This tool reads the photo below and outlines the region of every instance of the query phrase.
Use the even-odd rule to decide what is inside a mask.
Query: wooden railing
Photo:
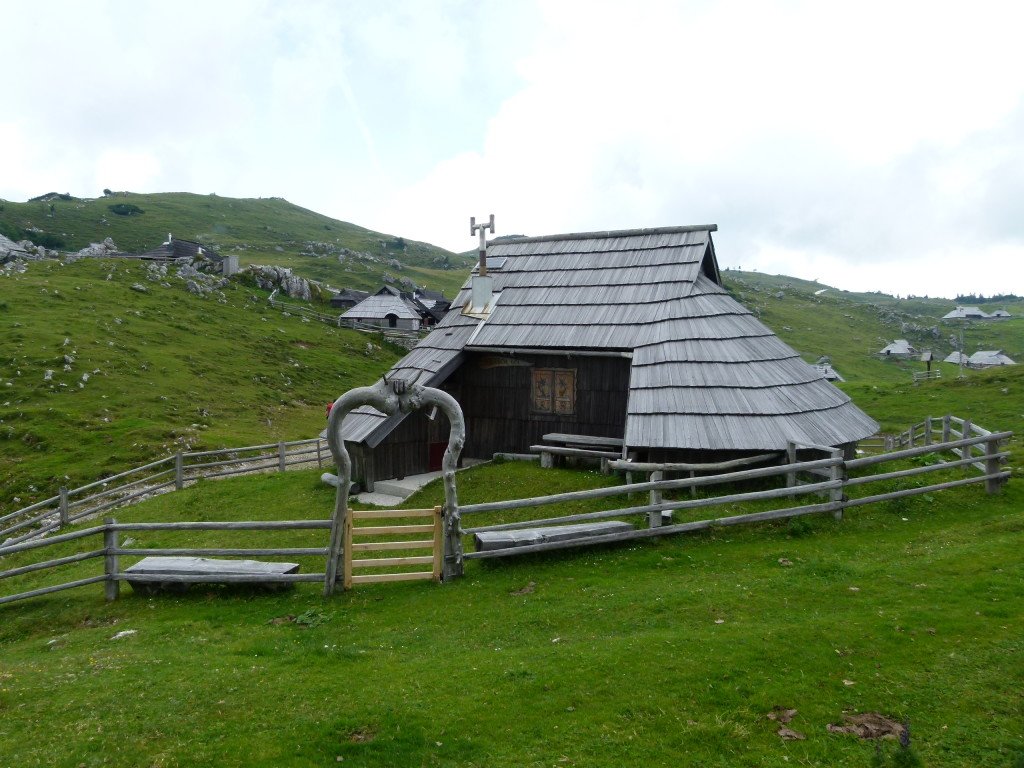
[[[492,531],[522,529],[620,517],[646,517],[648,527],[564,541],[554,541],[511,548],[462,553],[460,536],[454,556],[462,560],[489,558],[649,538],[726,526],[828,513],[840,520],[845,509],[981,483],[993,495],[1011,475],[1003,466],[1009,455],[1000,444],[1012,437],[1013,432],[989,432],[956,417],[946,417],[922,433],[949,437],[889,453],[846,460],[834,447],[792,444],[791,463],[721,472],[717,474],[668,479],[538,497],[458,506],[462,518],[473,514],[549,507],[639,493],[649,493],[647,503],[616,508],[534,518],[461,529],[462,535]],[[60,547],[64,550],[48,560],[0,570],[0,580],[103,557],[104,573],[1,597],[0,604],[102,582],[108,599],[116,598],[119,583],[130,576],[118,565],[121,556],[179,555],[184,556],[324,556],[328,565],[336,560],[329,547],[134,548],[120,544],[119,534],[126,531],[249,530],[331,530],[331,520],[228,522],[119,523],[109,518],[103,525],[29,541],[8,542],[0,548],[0,559],[29,550]],[[441,509],[427,510],[352,511],[347,517],[349,521],[434,516],[431,524],[351,527],[345,532],[345,584],[438,577],[441,566]],[[672,523],[670,513],[763,501],[784,503],[776,509]],[[329,568],[322,573],[240,576],[235,581],[326,582]],[[432,547],[432,555],[352,560],[354,552]],[[426,565],[429,560],[433,570],[373,575],[352,575],[352,568]],[[936,472],[948,473],[935,482],[870,491],[870,486],[922,477]],[[726,485],[723,495],[667,500],[665,494],[697,488],[705,492]],[[352,536],[414,534],[422,538],[413,541],[353,542]],[[61,545],[98,538],[103,542],[78,552],[69,552]],[[759,490],[738,490],[737,484],[758,481]],[[937,461],[918,466],[906,466],[927,455]],[[181,576],[178,581],[207,581],[203,576]],[[914,425],[906,434],[912,442],[921,425]],[[824,456],[800,461],[801,452]],[[950,480],[950,470],[966,473]],[[816,493],[821,499],[797,500]],[[887,471],[874,471],[893,464]]]
[[[0,597],[0,605],[97,583],[105,583],[105,598],[112,600],[118,598],[120,582],[128,580],[188,583],[211,581],[208,577],[196,575],[156,575],[128,574],[120,569],[120,556],[161,555],[210,557],[220,555],[243,556],[328,556],[328,547],[204,548],[145,548],[122,546],[119,542],[119,533],[129,531],[291,530],[330,529],[331,520],[140,523],[121,523],[108,518],[102,525],[67,533],[0,547],[0,558],[26,551],[58,547],[69,542],[100,538],[102,546],[77,553],[0,571],[0,580],[97,558],[104,558],[104,573],[20,593]],[[295,573],[291,574],[219,576],[216,581],[236,583],[256,582],[265,583],[324,582],[325,573]]]
[[[593,500],[645,491],[649,493],[648,504],[465,528],[467,534],[489,531],[523,529],[646,514],[649,527],[569,541],[555,541],[503,549],[465,553],[464,559],[494,558],[543,551],[641,539],[731,525],[825,513],[841,519],[845,508],[928,493],[983,482],[988,493],[996,493],[1011,474],[1002,468],[1010,453],[1000,450],[1000,443],[1012,437],[1012,432],[992,433],[969,425],[963,427],[966,438],[949,429],[949,440],[875,456],[844,461],[841,451],[827,446],[790,444],[791,463],[704,476],[654,480],[650,482],[525,499],[466,505],[459,508],[463,517],[474,514],[541,507]],[[822,495],[826,500],[793,505],[767,511],[666,524],[665,513],[741,503],[789,499],[810,494]],[[959,468],[980,470],[982,474],[852,498],[846,492],[864,485]],[[785,482],[785,487],[681,500],[663,500],[664,492],[735,484],[753,480],[764,482],[774,478]],[[951,454],[958,459],[868,475],[858,474],[870,467],[910,460],[930,454]],[[798,461],[800,451],[823,452],[827,457]],[[948,416],[947,426],[963,421]]]
[[[308,465],[315,461],[321,468],[325,458],[331,460],[325,439],[311,439],[197,452],[181,452],[76,488],[61,487],[57,494],[26,507],[0,516],[0,542],[15,544],[59,530],[68,525],[161,492],[181,489],[202,478],[220,478],[239,474],[272,471],[285,471],[291,467]]]

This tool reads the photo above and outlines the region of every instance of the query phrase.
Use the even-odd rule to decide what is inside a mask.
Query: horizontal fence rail
[[[1012,431],[990,432],[966,420],[950,416],[917,423],[892,442],[908,446],[888,453],[845,458],[841,450],[826,446],[791,443],[785,454],[788,462],[750,468],[723,463],[730,471],[695,476],[688,465],[676,472],[691,476],[668,478],[670,464],[649,469],[651,481],[536,497],[463,505],[458,510],[461,516],[526,510],[647,493],[645,504],[626,503],[614,509],[585,511],[470,527],[460,531],[464,536],[499,531],[512,532],[620,517],[647,517],[647,525],[575,538],[517,542],[521,545],[463,553],[464,560],[500,557],[626,541],[818,514],[830,514],[841,520],[844,510],[984,482],[987,493],[996,493],[1011,474],[1004,466],[1011,453],[1002,447],[1013,435]],[[160,556],[197,557],[224,556],[311,557],[330,561],[331,551],[325,538],[322,546],[147,546],[121,542],[120,535],[132,532],[217,531],[263,531],[273,536],[282,531],[330,531],[331,520],[120,522],[108,518],[105,524],[45,537],[20,535],[0,544],[0,564],[7,556],[60,546],[59,550],[32,563],[8,561],[0,581],[103,559],[103,573],[0,597],[1,604],[103,582],[106,598],[115,599],[122,580],[144,583],[258,583],[326,582],[326,573],[220,574],[215,578],[203,574],[131,573],[120,567],[120,558]],[[347,583],[438,578],[441,509],[354,511],[348,518]],[[190,469],[238,471],[233,462],[251,460],[238,456],[245,451],[278,460],[280,470],[298,453],[317,455],[320,441],[312,440],[175,455],[47,499],[20,511],[36,518],[56,502],[64,511],[53,528],[85,514],[74,505],[84,499],[104,506],[117,499],[103,484],[121,480],[130,490],[121,500],[145,491],[143,479],[154,476],[173,485],[191,478]],[[351,568],[413,567],[431,565],[431,569],[382,574],[353,575]],[[727,505],[782,502],[779,508],[737,513]],[[707,519],[673,522],[672,513],[709,509]],[[665,493],[701,490],[708,496],[665,499]],[[395,554],[354,559],[352,554],[389,550]],[[878,485],[912,479],[923,484],[907,487]],[[352,536],[387,536],[387,541],[352,541]],[[742,484],[757,480],[762,487],[747,491]],[[929,474],[943,472],[930,483]],[[172,463],[174,477],[165,474]],[[422,550],[406,556],[401,551]],[[72,553],[67,545],[82,548]]]
[[[232,448],[178,453],[72,489],[60,488],[58,494],[0,517],[0,544],[14,544],[57,531],[66,526],[148,497],[172,490],[180,490],[202,479],[213,479],[258,472],[283,471],[298,467],[322,466],[332,459],[325,439],[314,438]]]
[[[647,504],[464,528],[466,534],[530,529],[542,533],[546,527],[647,514],[650,527],[582,537],[486,549],[464,554],[465,559],[493,558],[633,540],[737,524],[784,519],[810,514],[831,513],[838,520],[848,508],[981,483],[993,494],[1011,474],[1002,468],[1010,454],[999,446],[1012,437],[1013,432],[990,432],[957,417],[947,416],[941,419],[928,418],[895,438],[879,442],[891,452],[845,460],[842,450],[830,446],[790,443],[785,464],[695,477],[689,465],[639,465],[624,461],[613,462],[617,470],[650,471],[650,482],[523,499],[464,505],[460,509],[461,515],[527,509],[575,502],[594,501],[620,495],[646,491],[650,496]],[[671,524],[671,512],[719,507],[729,504],[789,499],[809,494],[825,497],[824,501],[765,511]],[[671,501],[662,498],[664,492],[736,483],[773,478],[785,479],[785,487]],[[846,492],[873,484],[959,470],[981,474],[851,498]],[[864,474],[883,464],[911,460],[933,455],[935,464]],[[689,478],[664,479],[667,467],[691,473]],[[914,446],[893,451],[892,446]]]
[[[192,573],[130,572],[120,568],[120,557],[212,557],[217,556],[314,557],[326,559],[329,549],[326,545],[319,547],[136,547],[119,543],[122,532],[207,531],[269,531],[330,530],[331,520],[318,520],[121,523],[109,518],[103,525],[17,544],[0,546],[0,559],[12,554],[52,547],[88,539],[102,539],[102,548],[61,556],[0,571],[0,580],[40,571],[102,558],[105,573],[15,594],[0,596],[0,605],[101,582],[105,584],[105,594],[108,600],[117,599],[120,582],[163,584],[215,583],[236,584],[284,584],[306,582],[324,583],[325,572],[299,573]]]

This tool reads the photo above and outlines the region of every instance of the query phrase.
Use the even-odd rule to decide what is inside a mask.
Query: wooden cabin
[[[489,458],[496,452],[525,452],[549,432],[623,439],[623,454],[653,461],[708,461],[785,449],[787,441],[846,447],[876,432],[878,426],[722,288],[712,235],[715,225],[500,239],[489,244],[487,277],[468,280],[442,322],[389,372],[388,379],[398,377],[447,390],[461,403],[467,423],[466,457]],[[374,480],[438,469],[448,437],[448,424],[420,413],[385,416],[366,406],[348,415],[342,429],[353,463],[354,475],[371,487]]]

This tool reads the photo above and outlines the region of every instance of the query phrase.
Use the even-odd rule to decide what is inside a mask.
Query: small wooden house
[[[975,368],[985,368],[1017,364],[1011,358],[1006,355],[1000,350],[988,350],[986,351],[978,351],[971,355],[967,362],[970,367]]]
[[[386,328],[405,330],[419,330],[423,320],[422,315],[425,310],[415,304],[412,298],[397,289],[385,286],[376,293],[367,297],[341,315],[341,321]]]
[[[891,357],[907,359],[915,357],[920,353],[906,340],[902,339],[897,339],[887,345],[876,354],[886,358]]]
[[[989,319],[989,315],[977,307],[963,306],[959,306],[942,317],[943,320],[962,319]]]
[[[222,259],[209,247],[197,242],[174,238],[169,232],[168,240],[158,247],[134,256],[136,258],[147,261],[176,261],[180,259],[184,260],[193,261],[205,259],[218,262]]]
[[[369,297],[370,292],[347,288],[343,288],[331,297],[330,304],[332,308],[345,310],[350,309]]]
[[[714,460],[785,449],[787,441],[846,447],[877,431],[877,424],[722,288],[712,235],[714,225],[504,239],[491,242],[487,262],[491,286],[483,298],[473,296],[480,282],[467,281],[442,323],[389,371],[388,380],[396,377],[448,390],[461,403],[468,427],[463,456],[489,458],[496,452],[524,452],[550,432],[622,439],[625,453],[647,460]],[[349,414],[342,427],[355,475],[371,486],[375,479],[408,475],[439,467],[448,436],[448,424],[420,413],[385,416],[366,406]]]

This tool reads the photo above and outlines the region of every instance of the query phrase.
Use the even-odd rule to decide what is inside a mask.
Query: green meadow
[[[1024,766],[1024,494],[1017,476],[992,497],[977,485],[850,509],[842,522],[823,517],[706,531],[629,544],[466,564],[465,577],[450,584],[370,584],[326,599],[316,584],[283,591],[198,587],[183,595],[139,595],[123,584],[120,600],[106,604],[99,584],[0,607],[0,766],[785,766],[922,765],[1016,767]],[[0,512],[186,447],[204,449],[314,436],[322,427],[324,402],[379,377],[402,353],[368,336],[288,316],[267,306],[265,293],[235,281],[205,299],[190,295],[175,276],[151,282],[142,264],[90,261],[32,263],[24,275],[0,277]],[[1009,468],[1020,475],[1024,368],[965,372],[943,366],[943,380],[911,383],[922,362],[881,360],[872,354],[893,337],[927,342],[902,328],[939,326],[942,305],[870,304],[787,279],[727,273],[727,286],[810,362],[827,353],[848,382],[840,386],[888,432],[952,412],[993,431],[1014,430]],[[119,521],[327,519],[335,498],[315,470],[211,481],[112,512]],[[507,462],[480,465],[457,476],[461,503],[548,494],[621,482],[593,472]],[[122,537],[136,547],[324,546],[325,532],[143,532]],[[910,749],[827,731],[828,725],[867,711],[910,724]],[[0,596],[96,574],[102,566],[95,560],[0,581]],[[1024,359],[1020,319],[968,327],[968,338]],[[436,482],[405,502],[408,509],[440,503],[444,492]],[[789,727],[803,739],[783,739],[769,712],[796,709]],[[613,507],[619,499],[545,509],[544,515]],[[48,558],[103,546],[94,540],[45,549]],[[14,569],[43,557],[31,552],[4,557],[0,568]],[[929,483],[930,475],[888,482],[891,490]],[[764,509],[762,504],[731,504],[722,515]],[[298,558],[304,572],[323,571],[322,559]],[[507,519],[494,514],[463,525]]]

